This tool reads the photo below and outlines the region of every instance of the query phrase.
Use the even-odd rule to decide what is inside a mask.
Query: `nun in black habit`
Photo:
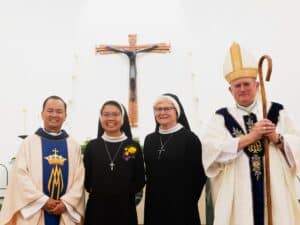
[[[132,140],[132,136],[126,111],[122,105],[115,101],[106,101],[102,107],[100,113],[100,117],[98,131],[98,137],[90,141],[87,145],[84,156],[85,174],[85,188],[89,193],[89,197],[86,208],[85,220],[84,225],[137,225],[137,215],[135,203],[135,194],[141,190],[145,184],[144,163],[141,148],[139,144]]]
[[[199,139],[191,130],[182,106],[177,96],[170,94],[165,94],[158,97],[154,104],[154,114],[156,122],[156,130],[145,138],[144,149],[144,156],[146,167],[146,187],[145,204],[144,225],[164,225],[168,224],[177,225],[201,225],[198,207],[198,203],[206,178],[202,163],[202,152],[201,143]]]

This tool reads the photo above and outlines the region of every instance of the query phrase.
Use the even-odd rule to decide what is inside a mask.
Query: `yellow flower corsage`
[[[135,155],[137,151],[137,148],[134,146],[131,145],[124,148],[123,158],[127,161],[131,158],[135,158]]]

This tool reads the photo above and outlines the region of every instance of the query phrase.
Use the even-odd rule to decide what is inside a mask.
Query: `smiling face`
[[[62,126],[66,118],[66,111],[65,107],[64,102],[58,99],[49,99],[45,104],[44,108],[41,114],[44,124],[44,128],[49,132],[57,133],[60,132]]]
[[[171,101],[166,99],[167,100],[163,100],[156,103],[154,107],[154,112],[155,118],[161,129],[168,129],[174,127],[177,123],[177,115],[176,110],[172,102]]]
[[[229,90],[233,96],[235,100],[239,105],[247,107],[248,106],[252,104],[255,100],[257,92],[259,88],[259,84],[255,79],[251,78],[238,78],[240,79],[233,80],[230,84]]]
[[[119,136],[121,135],[122,117],[122,113],[120,109],[120,108],[115,105],[111,104],[108,104],[104,106],[101,112],[100,121],[101,121],[101,125],[106,134],[110,136]]]

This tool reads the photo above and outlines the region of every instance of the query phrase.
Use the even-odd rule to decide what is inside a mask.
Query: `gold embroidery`
[[[60,167],[63,166],[66,159],[62,156],[57,154],[58,152],[58,150],[56,148],[52,150],[54,154],[44,157],[48,162],[49,164],[53,166],[51,171],[50,176],[48,180],[48,190],[50,194],[50,197],[55,199],[59,199],[60,194],[62,191],[64,187],[63,176],[62,171]],[[56,191],[57,189],[56,196],[54,196],[55,189]]]
[[[258,153],[262,151],[263,150],[261,141],[260,140],[254,143],[249,145],[247,148],[248,151],[255,154],[256,153]]]
[[[249,117],[246,122],[247,127],[249,130],[250,131],[254,125],[254,122],[252,118],[250,117]]]
[[[238,137],[242,135],[243,133],[237,128],[233,127],[233,135],[236,137]]]
[[[262,158],[259,155],[255,154],[251,157],[252,170],[257,180],[259,180],[262,174],[262,161],[261,163]]]

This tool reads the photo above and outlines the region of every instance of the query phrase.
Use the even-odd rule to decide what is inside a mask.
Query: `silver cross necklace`
[[[156,150],[158,151],[158,159],[160,159],[162,152],[165,152],[165,147],[166,145],[170,140],[173,136],[173,134],[169,136],[169,137],[165,142],[164,144],[162,141],[161,136],[159,136],[160,142],[160,149]]]
[[[106,142],[107,141],[104,141],[105,149],[107,153],[108,157],[110,161],[109,165],[112,172],[114,168],[114,167],[116,164],[114,162],[120,150],[123,143],[123,141],[121,142],[116,152],[113,157],[114,158],[112,158]]]

